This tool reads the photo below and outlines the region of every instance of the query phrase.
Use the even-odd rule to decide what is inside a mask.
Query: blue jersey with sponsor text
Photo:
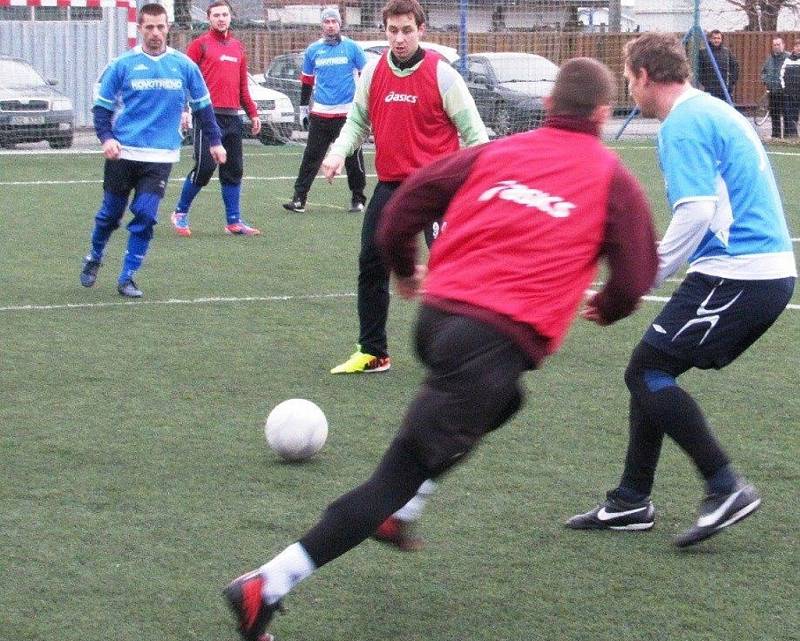
[[[716,202],[716,210],[708,232],[689,260],[690,270],[731,279],[769,279],[796,275],[794,256],[780,196],[766,152],[757,134],[746,118],[728,104],[705,93],[692,89],[685,92],[676,102],[660,129],[658,136],[658,153],[666,184],[667,197],[672,210],[684,202],[707,200]]]
[[[355,89],[355,71],[361,72],[366,63],[366,57],[360,46],[347,37],[342,37],[340,42],[334,45],[326,44],[324,38],[312,43],[305,51],[302,73],[314,77],[314,112],[338,114],[345,115],[353,100]]]
[[[114,111],[113,136],[122,146],[121,158],[150,162],[177,162],[181,146],[180,119],[187,100],[193,112],[211,104],[209,92],[197,65],[184,54],[170,48],[157,57],[143,52],[140,45],[108,63],[99,80],[94,105]]]

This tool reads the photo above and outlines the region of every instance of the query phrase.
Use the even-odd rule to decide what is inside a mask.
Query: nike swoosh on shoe
[[[608,512],[606,508],[602,507],[597,514],[597,518],[601,521],[607,521],[626,516],[631,515],[644,510],[647,510],[648,506],[644,506],[642,507],[630,510],[618,512]]]
[[[743,491],[744,487],[733,494],[719,507],[711,513],[707,515],[701,515],[697,521],[697,526],[702,527],[709,527],[719,520],[725,512]]]

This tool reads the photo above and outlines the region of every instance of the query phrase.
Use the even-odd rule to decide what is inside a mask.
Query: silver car
[[[22,59],[5,56],[0,56],[0,147],[11,148],[17,143],[47,141],[52,148],[68,148],[73,144],[74,122],[73,105],[69,98],[54,89],[56,81],[46,80],[28,63]]]

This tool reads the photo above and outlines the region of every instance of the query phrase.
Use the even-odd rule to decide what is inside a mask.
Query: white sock
[[[435,482],[426,479],[419,488],[415,496],[411,499],[402,507],[393,514],[398,519],[406,522],[419,520],[428,500],[435,490],[436,486]]]
[[[285,549],[275,557],[260,568],[260,573],[266,580],[262,589],[262,594],[267,604],[272,604],[278,601],[303,580],[312,574],[317,568],[302,545],[297,541]]]

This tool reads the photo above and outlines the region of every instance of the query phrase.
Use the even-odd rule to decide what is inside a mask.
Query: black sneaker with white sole
[[[85,256],[83,260],[80,276],[80,282],[83,287],[92,287],[96,281],[98,272],[101,265],[101,261],[93,259],[91,253],[90,255]]]
[[[653,527],[655,519],[655,509],[652,502],[648,499],[638,503],[629,503],[613,497],[609,494],[607,500],[588,512],[574,516],[566,522],[565,526],[572,529],[587,530],[647,531]]]
[[[698,543],[716,534],[725,528],[742,520],[757,510],[761,503],[761,499],[754,486],[743,481],[739,481],[734,491],[728,494],[716,494],[707,496],[701,504],[697,520],[694,525],[676,537],[674,541],[677,547],[686,547]]]
[[[297,213],[305,213],[305,200],[295,197],[289,202],[282,205],[284,209]]]
[[[355,198],[351,201],[351,205],[348,211],[350,213],[363,213],[365,210],[365,201]]]
[[[135,282],[131,278],[123,283],[119,283],[117,288],[120,295],[130,298],[139,298],[143,296],[143,292],[138,288]]]

